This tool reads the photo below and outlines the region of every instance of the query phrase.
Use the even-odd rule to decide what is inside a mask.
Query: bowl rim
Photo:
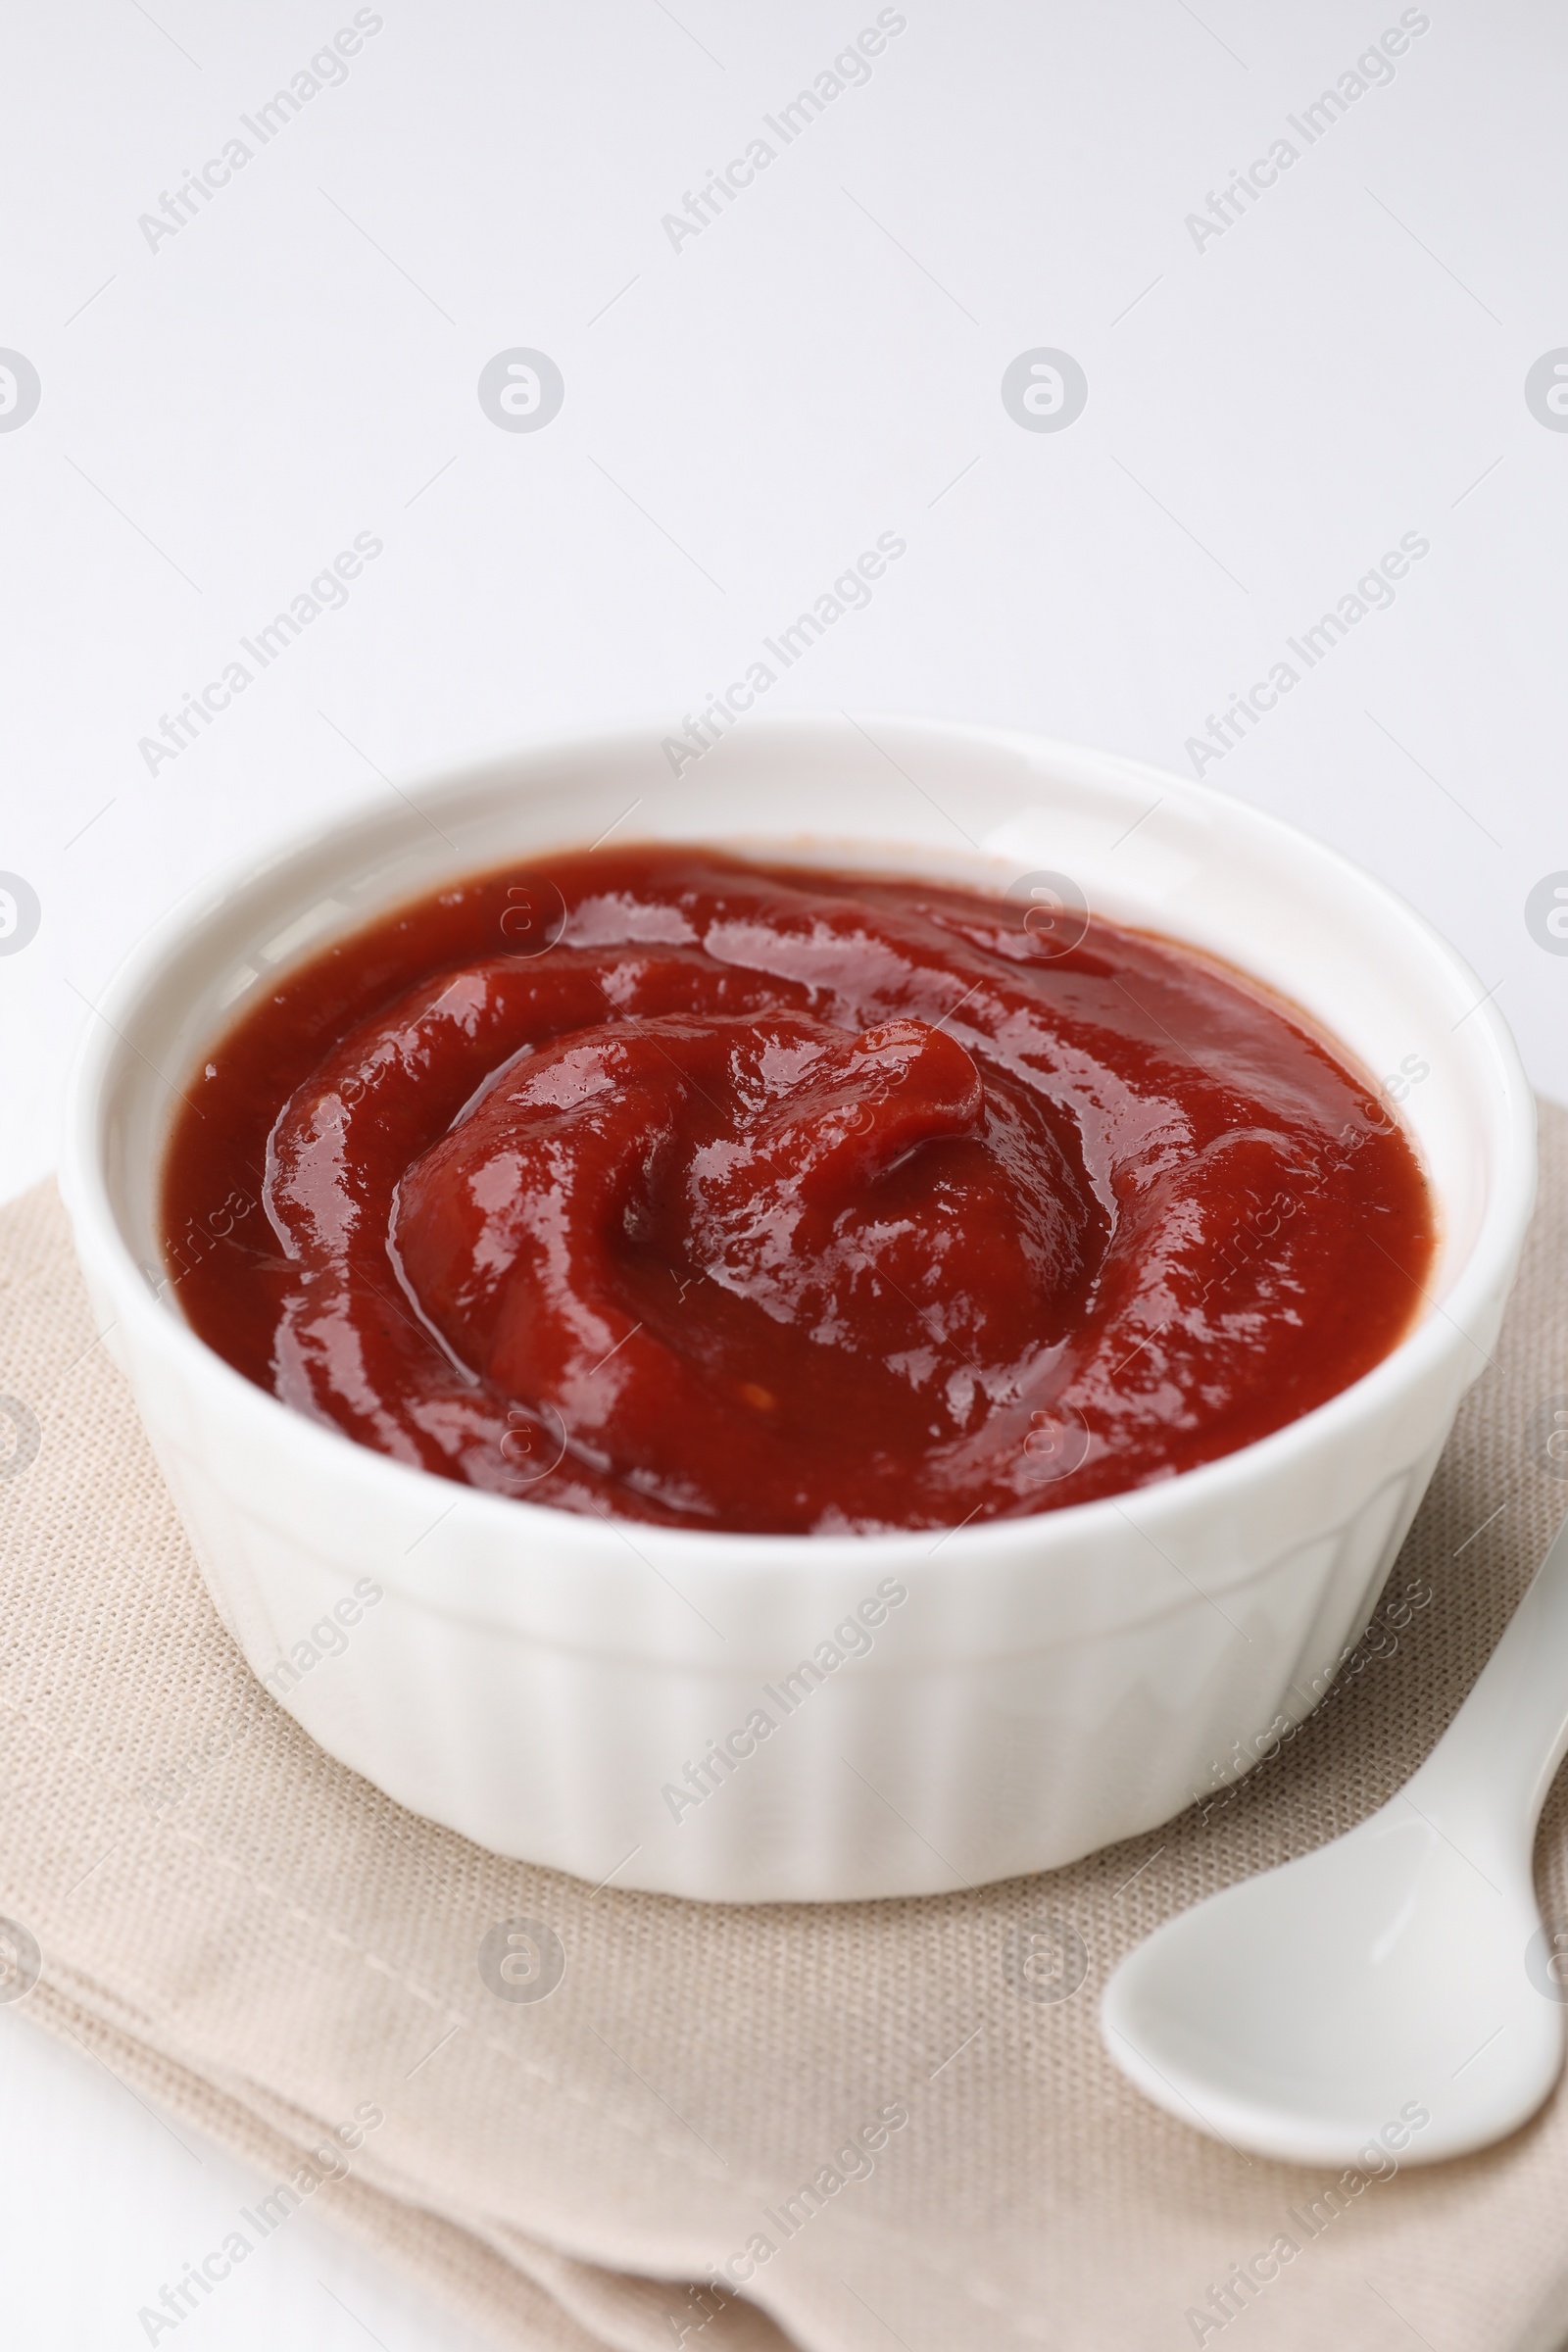
[[[1026,749],[1034,760],[1109,781],[1146,783],[1193,807],[1219,809],[1306,850],[1328,874],[1379,895],[1409,933],[1478,996],[1471,1016],[1490,1047],[1498,1115],[1487,1158],[1487,1200],[1472,1242],[1444,1302],[1429,1300],[1396,1348],[1354,1382],[1270,1433],[1169,1478],[1050,1510],[958,1524],[950,1530],[899,1529],[863,1534],[762,1534],[596,1517],[479,1489],[382,1453],[290,1406],[235,1370],[148,1281],[120,1225],[105,1165],[101,1112],[107,1084],[128,1043],[122,1033],[164,967],[234,896],[389,814],[384,791],[373,791],[223,861],[186,890],[122,957],[100,994],[72,1057],[63,1126],[60,1182],[79,1253],[107,1276],[118,1312],[227,1398],[235,1411],[256,1413],[336,1479],[357,1477],[406,1499],[450,1491],[500,1535],[549,1529],[556,1544],[593,1549],[607,1536],[723,1571],[754,1576],[760,1563],[834,1569],[852,1561],[911,1571],[943,1551],[997,1567],[1025,1549],[1041,1559],[1109,1535],[1130,1516],[1181,1519],[1288,1470],[1294,1457],[1334,1444],[1340,1432],[1418,1387],[1442,1359],[1463,1346],[1484,1355],[1466,1323],[1510,1275],[1536,1195],[1536,1102],[1511,1031],[1471,966],[1424,915],[1381,878],[1297,825],[1207,785],[1123,755],[1020,728],[901,711],[864,710],[865,722],[969,747]],[[416,807],[479,788],[519,767],[643,751],[681,730],[666,712],[611,726],[546,731],[393,787]],[[806,707],[746,718],[743,741],[854,725],[839,709]],[[320,941],[302,946],[299,963],[319,952]]]

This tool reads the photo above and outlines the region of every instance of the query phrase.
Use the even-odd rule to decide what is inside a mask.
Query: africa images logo
[[[1524,386],[1526,405],[1537,421],[1551,431],[1568,432],[1568,348],[1560,347],[1545,352],[1533,365],[1527,373]]]
[[[1016,423],[1032,432],[1054,432],[1071,425],[1083,412],[1088,402],[1088,381],[1083,368],[1069,353],[1051,347],[1037,347],[1020,353],[1004,371],[1001,388],[1003,405]]]
[[[564,406],[564,384],[561,369],[549,356],[529,347],[514,347],[497,353],[483,368],[476,386],[480,408],[495,425],[512,432],[530,432],[549,424]]]
[[[1568,955],[1568,870],[1557,870],[1544,876],[1534,885],[1525,902],[1525,922],[1531,937],[1537,945],[1552,955]]]
[[[41,397],[41,381],[35,367],[24,354],[10,348],[0,348],[0,432],[9,432],[24,426],[37,411]]]

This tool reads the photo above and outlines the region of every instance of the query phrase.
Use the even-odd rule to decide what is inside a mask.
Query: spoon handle
[[[1485,1830],[1510,1843],[1522,1831],[1528,1853],[1544,1800],[1568,1747],[1568,1524],[1565,1520],[1485,1668],[1440,1741],[1401,1794],[1442,1826]]]

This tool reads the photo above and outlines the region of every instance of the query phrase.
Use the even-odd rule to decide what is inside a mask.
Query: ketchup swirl
[[[1271,1431],[1353,1381],[1399,1340],[1419,1302],[1435,1241],[1425,1181],[1403,1133],[1338,1054],[1261,989],[1175,945],[1098,921],[1039,936],[1024,903],[910,880],[757,866],[703,850],[651,848],[576,855],[471,879],[336,945],[276,987],[212,1053],[170,1145],[165,1250],[186,1316],[220,1353],[288,1403],[397,1458],[477,1486],[569,1508],[717,1529],[803,1533],[926,1527],[1050,1508],[1164,1478]]]

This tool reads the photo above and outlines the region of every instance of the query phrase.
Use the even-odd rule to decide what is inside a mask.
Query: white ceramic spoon
[[[1534,1895],[1531,1855],[1539,1813],[1568,1743],[1568,1521],[1564,1524],[1493,1656],[1443,1739],[1403,1790],[1351,1832],[1307,1855],[1223,1891],[1167,1923],[1119,1964],[1102,1999],[1101,2027],[1110,2056],[1140,2089],[1176,2117],[1239,2148],[1292,2161],[1348,2165],[1381,2136],[1406,2162],[1442,2159],[1491,2143],[1525,2122],[1551,2090],[1563,2061],[1568,1937],[1562,1938],[1562,1984]],[[1409,2110],[1424,2110],[1431,2122],[1410,2131]]]

